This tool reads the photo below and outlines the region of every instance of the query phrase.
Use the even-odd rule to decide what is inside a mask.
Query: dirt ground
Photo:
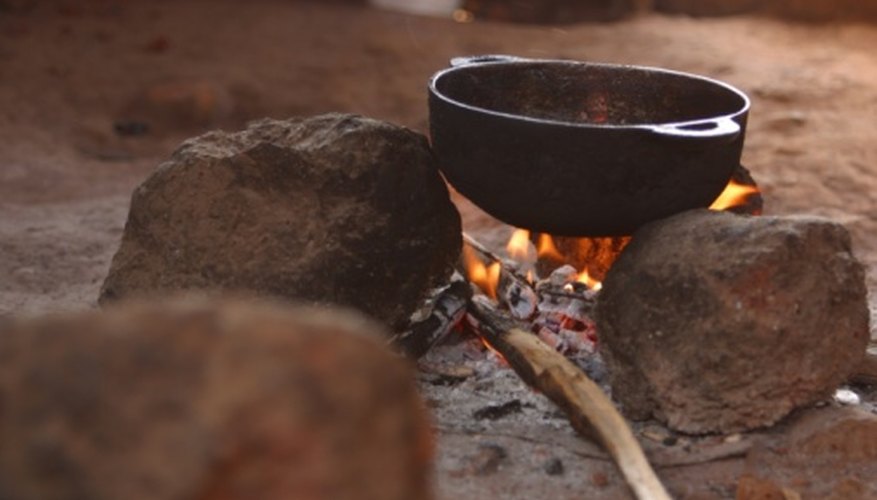
[[[330,111],[356,112],[426,131],[426,80],[454,55],[493,53],[652,65],[705,74],[734,84],[754,98],[743,161],[763,188],[767,214],[816,213],[844,223],[854,235],[854,251],[869,268],[872,314],[877,313],[877,94],[877,26],[862,24],[807,25],[754,17],[699,19],[645,15],[615,24],[544,27],[481,23],[461,24],[448,20],[319,3],[210,1],[116,2],[102,0],[19,8],[0,2],[0,314],[92,308],[123,229],[130,193],[183,139],[214,127],[236,128],[252,118],[318,114]],[[487,237],[507,229],[459,199],[466,227]],[[562,496],[577,493],[566,486],[554,492]],[[137,130],[132,121],[149,123],[148,131]],[[451,433],[447,442],[469,438]],[[454,482],[453,472],[440,472]]]

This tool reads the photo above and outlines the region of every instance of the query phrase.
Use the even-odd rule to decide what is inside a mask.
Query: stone
[[[654,9],[660,12],[679,14],[683,14],[700,17],[722,16],[739,14],[756,11],[764,7],[765,2],[762,0],[654,0]]]
[[[869,0],[772,0],[766,3],[766,11],[783,18],[815,22],[854,21],[877,21],[877,2]]]
[[[402,127],[353,115],[332,114],[303,119],[257,121],[241,132],[212,132],[187,141],[134,192],[123,237],[99,296],[102,305],[129,296],[158,295],[184,289],[231,290],[356,308],[398,329],[403,327],[427,291],[446,282],[462,246],[460,218],[439,175],[425,137]]]
[[[653,0],[653,9],[664,13],[688,15],[698,17],[709,17],[756,13],[763,13],[782,18],[815,22],[852,21],[877,21],[877,3],[872,1],[852,0],[688,0]]]
[[[587,1],[573,0],[463,0],[462,8],[471,13],[475,19],[510,22],[542,24],[571,24],[584,21],[616,21],[647,9],[650,0],[591,0]]]
[[[431,433],[423,406],[417,394],[411,367],[383,347],[383,328],[359,315],[346,312],[225,299],[211,300],[188,298],[149,304],[136,302],[85,313],[24,320],[0,320],[0,497],[19,500],[42,499],[212,500],[251,499],[390,499],[433,498],[429,488]]]
[[[772,425],[794,409],[829,398],[837,386],[847,378],[863,358],[870,331],[863,267],[852,255],[849,233],[839,224],[816,217],[753,217],[696,209],[646,226],[638,230],[607,276],[596,305],[599,345],[609,370],[613,396],[632,419],[654,417],[676,430],[689,433],[736,432]]]

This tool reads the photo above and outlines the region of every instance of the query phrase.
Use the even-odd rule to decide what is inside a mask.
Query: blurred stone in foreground
[[[212,303],[191,299],[154,305],[130,304],[97,312],[0,323],[0,497],[19,500],[104,499],[148,500],[315,499],[429,499],[430,430],[408,366],[383,349],[381,328],[357,315],[334,311],[225,301]]]
[[[814,217],[749,217],[697,209],[642,227],[609,272],[598,301],[599,344],[609,367],[613,394],[628,415],[638,419],[653,416],[677,430],[694,433],[739,431],[771,425],[796,408],[826,399],[851,373],[862,358],[870,335],[863,267],[852,255],[849,233],[837,223]]]

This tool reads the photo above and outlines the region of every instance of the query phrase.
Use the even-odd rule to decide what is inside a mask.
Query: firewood
[[[575,429],[586,436],[594,436],[614,460],[636,497],[641,500],[666,499],[670,497],[648,462],[643,451],[623,417],[617,411],[611,401],[593,381],[567,359],[533,335],[519,328],[508,319],[498,315],[491,305],[476,297],[470,302],[469,317],[476,325],[476,333],[490,346],[502,355],[509,364],[527,384],[543,393],[564,411]]]
[[[468,303],[472,293],[472,288],[466,280],[458,280],[453,282],[436,296],[432,310],[426,318],[411,325],[408,330],[396,336],[390,340],[390,345],[398,351],[413,359],[417,359],[423,356],[433,347],[444,339],[462,319],[466,312]]]
[[[496,291],[497,299],[506,306],[514,317],[518,319],[528,319],[536,313],[539,300],[538,296],[526,278],[518,273],[513,264],[492,252],[470,235],[464,232],[463,237],[464,244],[468,245],[486,259],[493,263],[497,263],[500,267],[500,273]]]

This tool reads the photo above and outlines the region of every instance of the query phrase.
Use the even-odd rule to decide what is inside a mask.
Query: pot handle
[[[455,57],[450,60],[450,67],[457,67],[475,64],[499,62],[515,62],[526,61],[527,59],[515,56],[496,54],[492,54],[490,55],[465,56]]]
[[[706,139],[717,138],[726,138],[730,139],[736,137],[741,131],[740,125],[735,121],[729,117],[722,117],[716,119],[680,124],[661,125],[649,127],[651,131],[661,135],[680,138],[702,138]]]

